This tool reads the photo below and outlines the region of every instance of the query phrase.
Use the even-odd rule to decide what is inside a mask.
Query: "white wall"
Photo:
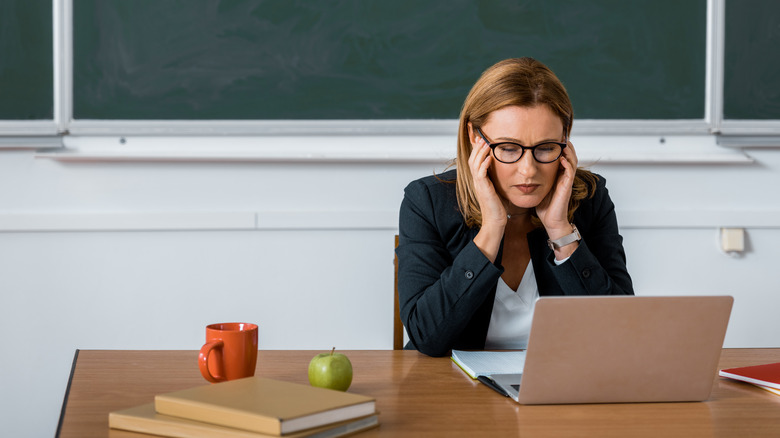
[[[33,150],[0,150],[0,331],[5,334],[5,347],[0,365],[0,421],[7,436],[51,436],[55,429],[75,349],[197,349],[202,343],[206,323],[231,320],[258,322],[262,349],[390,349],[391,345],[393,242],[403,187],[411,180],[444,168],[440,160],[411,159],[318,161],[274,160],[183,162],[66,161],[37,157]],[[779,347],[780,271],[774,266],[780,255],[780,149],[748,150],[753,164],[621,164],[605,160],[592,168],[606,177],[616,205],[636,294],[730,294],[736,296],[726,347]],[[719,226],[746,227],[748,250],[740,257],[726,256],[718,247]],[[316,139],[332,151],[348,138]],[[576,142],[581,157],[596,140]],[[414,151],[415,143],[399,145]]]

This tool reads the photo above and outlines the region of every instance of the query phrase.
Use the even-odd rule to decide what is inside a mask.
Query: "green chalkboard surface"
[[[414,1],[410,0],[268,0],[74,0],[74,119],[454,119],[472,83],[487,66],[507,57],[532,56],[548,64],[568,87],[578,119],[700,119],[704,117],[706,0],[559,0],[555,1],[459,0]]]
[[[54,108],[53,77],[52,2],[43,0],[1,0],[0,5],[0,120],[40,120],[53,119]]]
[[[724,71],[724,119],[780,119],[780,31],[780,2],[773,0],[741,0],[726,2],[726,17]]]

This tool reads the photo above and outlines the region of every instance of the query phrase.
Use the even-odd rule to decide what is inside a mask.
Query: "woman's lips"
[[[529,194],[536,190],[540,185],[538,184],[522,184],[518,185],[513,186],[522,192],[525,194]]]

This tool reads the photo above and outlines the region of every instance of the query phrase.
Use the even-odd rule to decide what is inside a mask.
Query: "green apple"
[[[335,353],[335,346],[332,351],[328,353],[317,354],[310,362],[308,370],[308,377],[311,385],[313,386],[332,389],[342,391],[346,391],[349,387],[351,383],[353,375],[353,370],[350,360],[343,353]]]

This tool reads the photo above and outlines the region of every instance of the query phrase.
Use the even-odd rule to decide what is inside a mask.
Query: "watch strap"
[[[560,249],[560,248],[573,243],[581,241],[581,236],[576,226],[572,223],[573,232],[560,238],[552,240],[548,239],[547,242],[551,250]]]

